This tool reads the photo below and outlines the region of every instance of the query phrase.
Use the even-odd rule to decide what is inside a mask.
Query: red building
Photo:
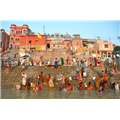
[[[37,35],[24,35],[26,36],[21,36],[20,39],[20,49],[21,51],[27,49],[28,52],[30,49],[42,50],[46,50],[46,35],[42,35],[42,38],[38,38]]]
[[[7,50],[7,49],[9,46],[9,40],[10,36],[6,33],[4,29],[1,29],[0,32],[0,42],[1,46],[0,47],[1,53],[2,53]]]
[[[10,27],[10,42],[9,46],[11,46],[13,48],[19,48],[20,38],[21,35],[31,34],[32,32],[29,28],[27,24],[25,24],[22,26],[17,26],[14,24],[13,23]]]

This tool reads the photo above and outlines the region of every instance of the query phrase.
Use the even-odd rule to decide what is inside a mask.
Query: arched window
[[[11,40],[14,40],[13,36],[12,38],[11,36]]]

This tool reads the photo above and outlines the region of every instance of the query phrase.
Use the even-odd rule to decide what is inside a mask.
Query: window
[[[11,40],[14,40],[13,36],[12,38],[11,36]]]
[[[105,48],[108,48],[108,45],[104,45]]]
[[[78,41],[76,44],[78,45]]]
[[[24,33],[26,33],[26,30],[24,30]]]
[[[29,41],[29,44],[31,44],[31,41]]]
[[[36,40],[36,45],[38,42],[38,40]]]

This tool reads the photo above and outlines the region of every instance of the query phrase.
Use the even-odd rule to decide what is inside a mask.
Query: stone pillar
[[[107,56],[108,58],[108,52],[106,52]]]
[[[118,57],[117,56],[116,61],[118,65],[118,67],[117,65],[119,72],[120,70],[120,57]]]
[[[101,50],[99,54],[100,54],[100,58],[101,56]]]

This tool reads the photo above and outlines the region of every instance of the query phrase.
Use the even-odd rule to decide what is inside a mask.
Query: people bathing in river
[[[61,82],[57,84],[58,86],[57,85],[57,90],[62,90],[63,89],[63,85],[61,81],[59,81]]]
[[[41,81],[38,87],[38,91],[39,89],[40,91],[43,86],[43,83],[42,85]]]
[[[103,94],[102,91],[102,86],[100,86],[99,85],[97,94],[102,95]]]
[[[39,83],[39,77],[38,73],[35,77],[35,85],[38,85]]]
[[[14,86],[15,90],[20,90],[21,87],[19,83],[18,82],[16,86]]]
[[[80,90],[84,90],[84,86],[83,82],[79,81],[81,82],[79,82]]]
[[[28,80],[26,83],[26,90],[30,89],[30,82]]]
[[[103,77],[102,75],[101,79],[101,83],[100,84],[102,87],[102,91],[104,91],[105,86],[106,82]]]
[[[68,83],[67,86],[67,91],[71,91],[72,89],[71,85],[72,87],[72,84]]]
[[[33,87],[33,92],[38,92],[38,88],[36,84],[34,88]]]
[[[92,84],[90,81],[89,84],[87,88],[85,89],[89,90],[92,90],[93,89]]]

